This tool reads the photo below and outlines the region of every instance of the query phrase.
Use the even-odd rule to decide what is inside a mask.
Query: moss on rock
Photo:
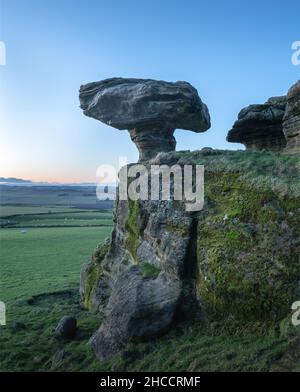
[[[86,308],[90,310],[94,310],[93,308],[92,299],[96,289],[99,281],[104,272],[104,270],[101,264],[106,255],[108,251],[111,243],[107,240],[103,243],[98,245],[92,255],[92,260],[87,264],[83,267],[82,278],[81,277],[82,283],[82,295],[81,299],[82,305]]]
[[[143,278],[150,278],[154,279],[158,276],[161,271],[161,270],[152,264],[151,264],[147,262],[143,262],[141,263],[140,264]]]
[[[299,244],[299,212],[300,198],[292,194],[283,196],[273,190],[271,186],[256,187],[241,179],[242,173],[230,173],[224,171],[217,173],[207,173],[205,185],[206,195],[206,211],[199,217],[197,233],[197,291],[208,316],[218,320],[231,315],[238,319],[251,321],[258,320],[280,320],[289,314],[291,304],[295,299],[295,294],[300,281]]]
[[[138,245],[139,233],[138,221],[139,217],[139,206],[138,201],[134,201],[130,199],[128,201],[128,211],[129,209],[128,217],[125,223],[125,229],[127,233],[125,240],[125,248],[127,249],[131,256],[133,261],[135,262],[136,260],[137,246]]]

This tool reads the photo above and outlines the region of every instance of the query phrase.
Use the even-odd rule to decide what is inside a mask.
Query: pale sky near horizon
[[[227,143],[225,138],[240,110],[251,103],[262,103],[272,96],[285,94],[290,86],[300,78],[300,66],[294,66],[291,61],[293,41],[300,40],[300,0],[284,2],[280,0],[229,1],[173,0],[121,0],[76,2],[69,0],[0,0],[0,40],[6,44],[6,66],[0,66],[0,136],[1,140],[0,177],[19,177],[38,181],[73,182],[96,181],[96,169],[101,164],[118,164],[118,156],[127,156],[129,162],[137,161],[138,154],[126,131],[119,131],[84,116],[79,108],[78,91],[81,84],[116,76],[160,79],[169,81],[186,80],[196,87],[200,96],[208,106],[213,126],[208,132],[200,134],[180,130],[176,131],[177,150],[198,149],[207,146],[226,149],[244,148],[240,145]]]

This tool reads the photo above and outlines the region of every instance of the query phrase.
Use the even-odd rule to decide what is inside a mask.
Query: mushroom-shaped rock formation
[[[283,131],[287,141],[285,152],[300,152],[300,80],[290,88],[287,95],[287,104],[286,109],[283,120]]]
[[[180,81],[174,83],[147,79],[110,78],[102,81],[87,84],[80,87],[80,106],[86,115],[120,130],[129,130],[132,141],[136,144],[140,154],[139,159],[144,160],[151,159],[160,152],[166,152],[175,150],[176,142],[173,134],[176,128],[180,128],[197,132],[203,132],[210,128],[210,117],[207,107],[201,100],[196,89],[186,82]]]
[[[273,97],[267,100],[265,104],[257,104],[251,105],[241,110],[238,115],[238,119],[234,124],[232,129],[228,132],[227,141],[244,144],[247,149],[263,150],[261,149],[280,151],[286,146],[286,140],[284,136],[282,122],[286,105],[286,96],[281,97]]]

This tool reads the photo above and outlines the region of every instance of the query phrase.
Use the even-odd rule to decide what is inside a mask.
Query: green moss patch
[[[150,278],[154,279],[158,276],[161,271],[160,269],[151,264],[147,262],[143,262],[139,265],[141,266],[142,274],[143,278]]]
[[[207,200],[205,209],[199,217],[197,233],[197,281],[198,293],[208,314],[214,319],[224,318],[230,314],[241,320],[278,320],[283,318],[289,313],[291,304],[295,299],[296,288],[300,278],[299,247],[299,214],[298,210],[300,199],[293,194],[283,196],[275,192],[271,186],[259,188],[244,181],[242,173],[219,172],[207,174],[205,186]]]
[[[139,216],[139,206],[138,201],[134,201],[129,199],[128,202],[128,206],[129,212],[128,217],[125,223],[125,228],[127,232],[127,235],[125,241],[125,246],[126,248],[129,252],[134,262],[135,260],[136,262],[136,255],[139,236],[138,220]]]
[[[92,256],[92,261],[87,265],[86,272],[84,284],[84,297],[82,300],[83,306],[88,309],[91,309],[91,302],[92,296],[95,291],[97,287],[97,284],[103,272],[103,267],[102,269],[101,263],[108,251],[110,247],[110,243],[107,240],[103,243],[98,245],[94,252]]]

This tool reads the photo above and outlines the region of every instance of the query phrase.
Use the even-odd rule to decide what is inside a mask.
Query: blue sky
[[[37,180],[60,181],[94,181],[97,166],[101,164],[116,164],[119,156],[127,156],[130,161],[137,161],[138,154],[126,131],[121,132],[84,116],[79,108],[78,89],[81,84],[115,76],[161,79],[169,81],[186,80],[196,87],[201,97],[211,111],[212,127],[207,133],[198,134],[180,130],[176,131],[177,149],[199,149],[205,146],[234,149],[243,147],[225,142],[226,134],[235,120],[240,109],[248,104],[264,102],[270,96],[285,94],[290,85],[299,79],[300,68],[291,64],[292,42],[300,39],[300,0],[290,0],[286,2],[275,0],[244,1],[158,0],[105,0],[79,2],[71,0],[0,0],[0,41],[5,41],[7,65],[0,67],[0,100],[1,176],[17,176]]]

